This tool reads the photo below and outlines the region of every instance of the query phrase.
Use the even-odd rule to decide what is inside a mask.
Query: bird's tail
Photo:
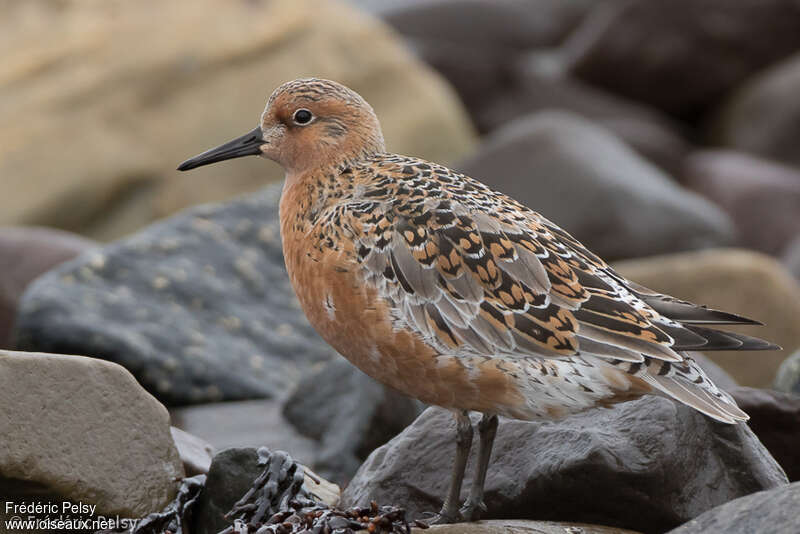
[[[717,421],[733,424],[749,420],[749,416],[739,408],[731,396],[717,387],[707,376],[697,363],[686,354],[682,354],[684,361],[680,362],[662,362],[655,360],[648,362],[648,366],[661,367],[657,369],[649,369],[648,373],[644,373],[640,376],[655,389],[674,399],[694,408]]]

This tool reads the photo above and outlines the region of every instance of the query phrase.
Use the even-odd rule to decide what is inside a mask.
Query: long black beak
[[[220,161],[252,155],[260,155],[260,146],[264,144],[262,137],[262,131],[260,127],[257,127],[246,134],[219,146],[206,151],[196,156],[185,161],[178,166],[177,170],[181,171],[185,171]]]

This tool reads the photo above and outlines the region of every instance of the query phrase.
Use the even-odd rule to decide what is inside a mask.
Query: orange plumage
[[[455,473],[440,519],[474,518],[481,508],[482,486],[498,415],[524,419],[556,418],[652,393],[670,396],[726,424],[748,419],[731,398],[716,387],[684,351],[776,348],[758,339],[707,328],[715,324],[753,323],[748,319],[683,302],[627,281],[563,230],[529,208],[471,178],[431,162],[386,152],[377,117],[370,106],[356,93],[332,81],[303,78],[283,85],[272,94],[256,131],[183,163],[182,170],[233,157],[255,154],[277,161],[288,171],[279,210],[286,268],[307,318],[328,343],[371,377],[416,398],[454,410],[460,432]],[[460,517],[456,504],[463,474],[464,443],[472,437],[466,411],[483,411],[480,463],[472,492]]]

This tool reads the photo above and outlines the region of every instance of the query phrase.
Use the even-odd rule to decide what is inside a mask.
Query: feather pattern
[[[391,305],[396,329],[411,329],[439,353],[465,358],[483,357],[502,358],[509,361],[586,360],[621,369],[658,391],[687,403],[716,418],[730,422],[741,418],[741,412],[706,379],[695,381],[703,372],[682,353],[691,349],[775,348],[767,342],[712,330],[706,325],[753,322],[744,318],[678,300],[627,281],[565,231],[532,210],[470,178],[435,164],[409,157],[381,154],[347,170],[357,184],[354,196],[332,206],[321,221],[336,219],[352,235],[364,279]]]
[[[413,397],[461,412],[472,410],[524,419],[553,418],[654,393],[670,396],[722,421],[731,423],[747,419],[731,398],[713,385],[684,350],[732,350],[777,348],[763,340],[713,329],[716,324],[753,324],[752,320],[675,299],[626,280],[564,230],[527,207],[469,177],[421,159],[386,153],[379,121],[369,104],[358,94],[336,82],[311,78],[287,82],[272,93],[258,129],[236,140],[244,149],[230,152],[231,142],[187,161],[178,168],[183,170],[256,151],[282,165],[287,172],[280,204],[281,237],[286,268],[300,304],[312,325],[330,345],[370,376]],[[314,120],[300,124],[293,116],[303,107]]]
[[[584,351],[597,357],[635,361],[643,356],[668,361],[681,361],[680,351],[695,349],[732,349],[742,346],[721,333],[688,325],[733,321],[736,316],[704,309],[651,291],[627,281],[567,233],[534,211],[470,178],[434,164],[413,158],[383,154],[349,170],[357,179],[362,176],[357,202],[336,205],[341,218],[349,218],[360,250],[365,278],[372,281],[392,304],[399,322],[417,329],[439,351],[456,351],[465,355],[489,355],[516,358],[540,357],[553,358],[577,356]],[[691,317],[686,325],[657,310],[675,310],[678,317]]]

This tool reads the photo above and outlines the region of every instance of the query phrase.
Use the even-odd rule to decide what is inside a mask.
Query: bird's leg
[[[472,424],[467,411],[456,413],[457,436],[456,443],[456,452],[450,486],[448,494],[438,515],[433,522],[441,524],[446,523],[453,523],[461,519],[459,508],[460,493],[467,461],[473,438],[473,431]]]
[[[485,480],[494,440],[496,435],[498,424],[498,419],[497,415],[484,414],[478,425],[479,437],[478,465],[472,484],[469,496],[460,512],[465,521],[471,521],[479,519],[480,514],[486,511],[486,507],[483,501]]]

